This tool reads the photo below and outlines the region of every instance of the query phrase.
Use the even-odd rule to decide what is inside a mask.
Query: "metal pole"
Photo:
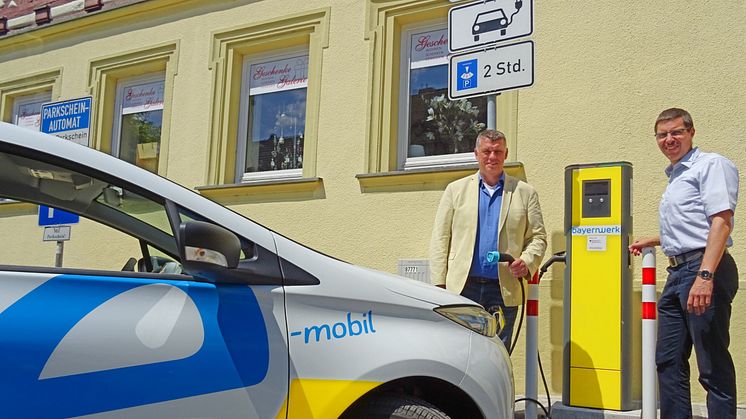
[[[656,271],[655,248],[647,247],[642,250],[642,419],[655,419],[657,415],[657,382],[655,356],[657,325],[656,316],[657,312],[656,301]]]
[[[539,284],[538,271],[533,276],[528,282],[528,295],[526,303],[526,339],[525,362],[526,367],[525,378],[525,397],[536,401],[538,397],[538,334]],[[537,419],[537,407],[535,403],[527,400],[525,403],[525,419]]]
[[[63,258],[64,242],[65,241],[57,241],[56,251],[55,258],[55,267],[60,268],[62,267]]]
[[[496,129],[496,99],[497,95],[487,95],[487,129]]]

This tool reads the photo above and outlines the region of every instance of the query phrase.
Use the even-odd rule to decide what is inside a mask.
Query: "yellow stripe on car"
[[[331,418],[337,418],[352,404],[358,399],[382,383],[365,381],[332,380],[310,379],[295,379],[291,382],[289,399],[290,413],[286,415],[288,419]],[[285,418],[288,406],[287,402],[278,413],[277,418]]]

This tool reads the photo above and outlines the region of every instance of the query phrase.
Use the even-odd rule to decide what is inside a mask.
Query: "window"
[[[168,155],[170,130],[169,126],[174,79],[178,71],[179,42],[171,42],[158,45],[144,47],[131,51],[103,57],[90,62],[89,77],[90,93],[93,98],[92,115],[97,116],[92,120],[91,133],[92,142],[90,146],[163,176],[167,176],[167,158],[160,158]]]
[[[237,182],[273,178],[302,177],[308,72],[308,51],[289,53],[258,57],[245,57],[243,68],[241,106],[240,115],[247,115],[239,120],[236,166],[237,170],[236,176]]]
[[[115,108],[116,112],[112,136],[112,154],[124,160],[151,171],[157,173],[160,153],[165,81],[163,72],[157,74],[122,80],[117,85],[117,92]]]
[[[487,113],[487,101],[485,97],[452,101],[448,99],[448,31],[441,22],[427,25],[410,26],[403,31],[401,50],[402,55],[401,68],[400,109],[398,139],[398,168],[409,169],[463,163],[473,163],[474,140],[479,131],[486,127]]]
[[[283,19],[261,22],[213,33],[210,68],[213,73],[213,100],[210,111],[212,123],[210,131],[207,182],[209,186],[199,190],[209,193],[210,186],[231,185],[243,188],[283,188],[289,185],[317,188],[316,159],[323,49],[328,48],[329,8],[298,14]]]
[[[39,131],[41,122],[41,105],[51,101],[51,91],[44,92],[15,97],[13,101],[13,108],[11,122],[16,125]]]

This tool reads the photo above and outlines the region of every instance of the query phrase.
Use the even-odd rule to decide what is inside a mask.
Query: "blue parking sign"
[[[39,205],[38,222],[38,226],[60,225],[75,224],[79,223],[79,215],[60,210],[55,208],[42,205]]]
[[[90,97],[81,98],[49,103],[42,105],[41,114],[41,131],[45,133],[52,134],[61,138],[72,141],[85,146],[89,146],[89,140],[90,122],[92,98]]]
[[[477,73],[478,59],[473,59],[471,60],[463,61],[457,63],[457,90],[462,90],[476,88],[477,86]]]

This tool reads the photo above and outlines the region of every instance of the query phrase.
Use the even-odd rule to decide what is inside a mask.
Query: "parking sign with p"
[[[478,78],[476,74],[478,63],[478,59],[473,59],[469,60],[463,61],[457,63],[457,90],[462,90],[476,88]]]

